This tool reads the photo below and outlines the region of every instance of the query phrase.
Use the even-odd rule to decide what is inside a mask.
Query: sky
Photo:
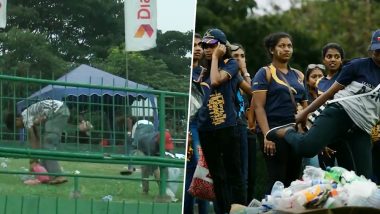
[[[195,17],[196,0],[157,0],[157,28],[163,32],[174,30],[175,31],[185,32],[193,30]]]
[[[253,11],[259,15],[263,15],[269,12],[270,14],[271,10],[271,3],[273,3],[279,6],[282,10],[286,10],[290,8],[290,4],[289,0],[256,0],[256,1],[258,8]]]
[[[196,0],[157,0],[157,13],[158,19],[157,21],[158,29],[164,32],[172,30],[183,32],[193,30],[194,26],[195,19],[196,5]],[[260,16],[270,11],[270,2],[276,3],[278,5],[284,10],[289,9],[290,5],[289,0],[256,0],[258,7],[256,11]]]

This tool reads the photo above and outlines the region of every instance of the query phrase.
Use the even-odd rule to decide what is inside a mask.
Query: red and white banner
[[[125,14],[125,35],[126,51],[141,51],[150,49],[156,47],[157,27],[157,4],[156,0],[125,0],[124,8]]]
[[[0,0],[0,28],[5,28],[6,24],[6,8],[7,0]]]

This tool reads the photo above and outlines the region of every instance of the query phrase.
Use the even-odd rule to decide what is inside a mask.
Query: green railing
[[[29,98],[31,94],[47,85],[58,86],[72,90],[81,88],[124,92],[154,96],[157,101],[156,106],[148,104],[137,106],[131,106],[131,99],[142,101],[141,97],[123,96],[116,95],[112,96],[92,96],[64,97],[63,99],[69,107],[71,113],[70,124],[62,138],[63,141],[58,150],[31,149],[27,134],[22,132],[9,132],[3,124],[0,128],[0,156],[18,158],[35,158],[66,161],[100,163],[104,164],[155,165],[159,166],[161,171],[159,195],[164,197],[167,182],[182,182],[182,176],[177,180],[167,180],[167,174],[163,173],[167,167],[184,168],[184,159],[174,159],[165,157],[165,131],[168,126],[176,142],[185,142],[188,94],[155,90],[109,86],[105,85],[93,85],[89,79],[89,84],[82,84],[21,77],[5,75],[0,75],[0,83],[1,91],[0,104],[2,111],[0,118],[2,122],[4,110],[17,109],[20,102],[24,102],[24,107],[40,100]],[[153,120],[155,115],[145,114],[146,110],[153,112],[157,112],[159,133],[160,156],[136,156],[130,155],[131,151],[130,125],[125,117],[133,116],[139,118]],[[79,178],[115,179],[137,181],[141,179],[124,176],[111,176],[78,174],[62,173],[63,176],[74,177],[74,189],[78,188]],[[91,121],[95,127],[86,136],[86,143],[81,142],[82,138],[76,126],[82,119]],[[185,154],[185,143],[176,143],[176,152]],[[2,170],[0,173],[7,174],[24,174],[28,172]],[[132,115],[134,108],[139,113]]]
[[[181,205],[177,203],[169,204],[171,203],[161,204],[163,203],[147,202],[133,203],[124,201],[120,202],[105,202],[92,200],[76,199],[53,198],[47,197],[38,197],[8,196],[0,195],[0,213],[5,214],[82,214],[116,214],[122,213],[135,214],[160,214],[164,213],[173,214],[178,214],[181,210]]]

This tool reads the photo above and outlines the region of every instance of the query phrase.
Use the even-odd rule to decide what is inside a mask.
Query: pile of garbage
[[[329,168],[325,171],[319,168],[308,166],[305,169],[301,180],[293,181],[289,187],[285,188],[283,183],[279,181],[275,182],[272,189],[271,194],[266,196],[261,202],[254,199],[245,209],[245,213],[263,213],[272,210],[284,210],[290,212],[301,212],[304,210],[318,208],[328,208],[326,209],[348,206],[370,207],[380,209],[380,190],[375,183],[367,179],[363,176],[359,176],[353,171],[349,171],[341,167],[333,167]]]

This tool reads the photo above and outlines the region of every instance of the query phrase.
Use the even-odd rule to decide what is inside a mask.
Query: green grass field
[[[159,193],[159,189],[157,183],[154,181],[150,181],[150,189],[149,194],[143,194],[140,181],[112,179],[107,179],[79,178],[80,199],[89,199],[100,200],[107,195],[112,195],[112,201],[132,201],[151,202],[155,200]],[[69,181],[63,184],[57,185],[41,184],[32,186],[26,185],[22,182],[21,175],[1,174],[0,177],[0,195],[32,196],[56,197],[61,198],[71,198],[74,187],[74,177],[68,177]],[[119,176],[120,171],[127,166],[121,165],[116,165],[92,163],[74,162],[60,162],[61,166],[63,167],[64,173],[74,173],[77,169],[82,174],[86,175]],[[29,167],[29,160],[25,159],[2,159],[0,161],[7,164],[7,168],[0,168],[2,170],[19,171]],[[182,203],[182,194],[183,184],[180,183],[175,197],[179,199],[177,203]],[[141,172],[138,170],[131,175],[124,177],[129,178],[141,178]],[[181,172],[180,178],[182,181],[183,175]]]

